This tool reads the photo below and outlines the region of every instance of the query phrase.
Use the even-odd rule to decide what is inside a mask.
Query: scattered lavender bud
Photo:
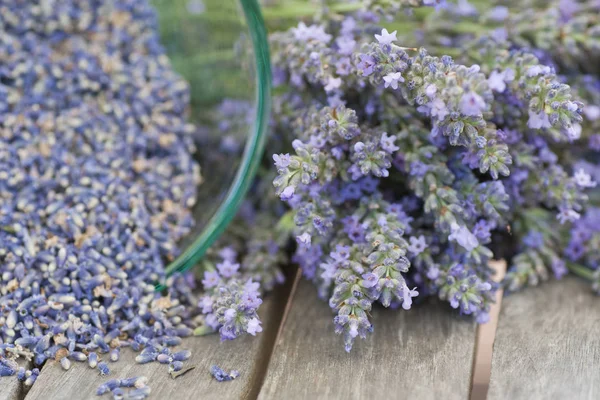
[[[131,390],[127,393],[127,398],[133,400],[141,400],[147,398],[150,394],[152,389],[148,386],[145,386]]]
[[[38,377],[40,372],[39,369],[35,368],[30,371],[27,372],[32,372],[26,377],[25,384],[25,385],[29,387],[33,385]]]
[[[239,376],[239,372],[235,370],[232,370],[228,373],[219,367],[215,365],[213,365],[210,370],[211,375],[218,381],[220,382],[233,380]]]
[[[102,384],[97,388],[96,395],[100,396],[111,391],[120,386],[120,380],[116,379],[112,379]]]
[[[178,361],[183,361],[188,360],[191,356],[191,351],[189,350],[181,350],[183,351],[176,352],[172,354],[172,356],[173,360]]]
[[[172,356],[168,354],[159,354],[156,359],[159,363],[164,364],[168,364],[172,362],[174,360]]]
[[[174,361],[169,364],[169,373],[173,372],[177,372],[181,370],[183,367],[183,363],[180,361]]]
[[[10,376],[14,375],[17,371],[6,365],[0,364],[0,377]]]
[[[96,368],[98,364],[98,357],[96,353],[95,352],[91,352],[88,356],[88,364],[90,368]]]
[[[114,400],[121,400],[125,398],[126,397],[126,393],[125,392],[122,388],[118,387],[117,387],[113,389],[112,389],[111,393]]]
[[[119,360],[120,352],[119,348],[114,348],[116,349],[112,349],[110,353],[110,361],[115,362]]]
[[[99,371],[101,376],[108,375],[110,372],[110,370],[108,366],[105,362],[99,362],[97,367]]]
[[[84,353],[75,351],[76,352],[71,352],[70,356],[73,360],[81,362],[84,362],[88,360],[88,358]]]
[[[61,367],[65,370],[69,370],[71,366],[71,363],[69,359],[70,358],[64,357],[60,359],[60,363]]]
[[[135,377],[122,379],[120,381],[120,386],[123,387],[135,387],[137,388],[145,386],[148,382],[147,378],[143,376],[139,377]]]
[[[143,364],[151,362],[157,359],[157,354],[152,352],[148,352],[146,353],[140,353],[135,359],[137,363]]]

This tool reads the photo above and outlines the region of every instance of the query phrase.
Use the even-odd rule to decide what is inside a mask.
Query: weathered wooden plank
[[[18,381],[16,375],[15,376],[5,377],[0,377],[0,400],[18,400],[24,398],[24,385],[22,382]],[[31,363],[24,359],[20,359],[19,364],[25,368],[30,368]]]
[[[504,297],[494,348],[489,396],[489,400],[500,399],[600,399],[600,337],[597,332],[600,325],[600,299],[594,296],[586,283],[573,277],[569,277],[562,280],[543,284],[538,287]]]
[[[0,380],[0,400],[16,400],[21,398],[22,384],[14,377],[2,377]]]
[[[350,354],[345,352],[341,337],[334,334],[331,313],[326,303],[318,299],[316,291],[309,282],[302,281],[293,297],[292,304],[282,326],[259,398],[260,400],[281,399],[370,399],[374,398],[447,399],[467,399],[469,394],[476,327],[470,320],[462,319],[450,311],[450,307],[433,300],[416,306],[410,311],[377,309],[373,311],[375,331],[365,340],[358,340]]]
[[[143,365],[137,364],[134,360],[136,353],[124,350],[118,363],[108,363],[111,370],[110,376],[99,376],[98,370],[92,370],[84,363],[74,363],[69,371],[65,371],[54,361],[46,363],[36,383],[26,397],[27,400],[98,399],[95,393],[98,386],[109,379],[139,376],[147,376],[152,391],[151,398],[160,399],[236,399],[255,398],[258,392],[282,315],[288,292],[288,287],[280,287],[272,295],[267,297],[259,310],[263,323],[263,331],[256,338],[246,337],[229,342],[221,343],[218,335],[211,335],[186,339],[181,347],[192,350],[192,358],[184,366],[195,366],[195,369],[174,380],[169,377],[167,365],[152,363]],[[241,373],[237,380],[226,382],[216,382],[208,372],[214,363],[227,370],[236,369]]]

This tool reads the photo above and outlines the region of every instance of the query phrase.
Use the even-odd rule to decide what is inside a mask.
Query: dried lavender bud
[[[155,348],[150,347],[146,347],[135,359],[137,363],[144,364],[156,360],[159,354],[158,353]]]
[[[228,373],[219,367],[215,365],[213,365],[210,370],[211,375],[218,381],[220,382],[233,380],[239,376],[239,372],[235,370],[232,370]]]
[[[192,156],[195,149],[191,136],[195,128],[186,122],[184,112],[190,100],[187,85],[172,69],[158,41],[155,14],[146,2],[126,2],[119,5],[119,13],[113,13],[103,2],[85,1],[51,9],[41,18],[34,4],[9,4],[3,10],[14,17],[0,28],[5,41],[0,47],[3,81],[2,89],[11,99],[2,96],[2,146],[10,151],[1,154],[0,183],[3,192],[0,213],[0,240],[7,245],[0,254],[0,300],[4,327],[0,329],[0,342],[17,344],[32,351],[35,364],[41,365],[47,358],[57,358],[66,369],[71,359],[83,361],[91,350],[89,366],[98,367],[96,352],[110,352],[110,360],[117,360],[119,341],[130,342],[141,331],[160,338],[167,345],[174,345],[193,327],[189,310],[197,304],[186,281],[178,277],[168,280],[170,291],[166,299],[154,293],[154,282],[164,279],[164,265],[178,253],[176,243],[193,225],[190,208],[194,203],[200,171]],[[75,12],[83,22],[76,27],[55,22]],[[22,26],[34,26],[27,36],[22,35]],[[167,326],[173,329],[166,335],[158,332]],[[52,41],[59,35],[61,47]],[[128,20],[125,26],[117,14]],[[2,47],[12,47],[7,54]]]
[[[88,364],[90,368],[96,368],[98,364],[98,357],[96,353],[95,352],[91,352],[88,356]]]
[[[71,363],[69,359],[70,358],[64,357],[60,359],[60,363],[61,367],[65,370],[69,370],[71,366]]]
[[[121,400],[125,398],[126,397],[126,393],[125,392],[122,388],[118,387],[117,387],[113,389],[112,389],[111,393],[114,400]]]
[[[97,388],[96,395],[100,396],[111,391],[120,386],[120,380],[118,379],[112,379],[102,384]]]
[[[71,354],[69,355],[73,360],[81,362],[84,362],[88,360],[88,358],[84,353],[80,352],[71,352]]]
[[[183,367],[183,363],[180,361],[174,361],[169,364],[169,369],[168,367],[169,373],[174,372],[180,371]]]
[[[139,388],[145,386],[148,382],[148,378],[147,378],[143,376],[139,376],[141,377],[136,377],[121,379],[120,382],[120,386],[123,387],[134,387]]]
[[[108,375],[110,372],[110,370],[108,366],[105,362],[99,362],[97,367],[99,371],[101,376]]]
[[[183,361],[188,360],[191,356],[191,351],[189,350],[181,350],[183,351],[176,352],[172,354],[172,356],[173,360],[178,361]]]
[[[115,362],[119,360],[120,352],[119,348],[114,348],[116,349],[112,349],[110,353],[110,361]]]
[[[152,389],[148,386],[144,386],[142,387],[131,390],[130,391],[126,393],[126,398],[130,400],[141,400],[147,398],[150,394]]]
[[[173,361],[173,357],[169,354],[159,354],[155,360],[162,364],[168,364],[172,362]]]
[[[0,377],[6,376],[10,376],[14,375],[17,371],[10,367],[6,365],[2,364],[0,364]]]
[[[24,367],[20,367],[17,373],[17,377],[19,381],[25,381],[26,377],[27,379],[26,372],[26,371]]]
[[[27,372],[30,372],[29,376],[26,377],[25,384],[27,386],[32,386],[35,382],[40,373],[39,369],[35,368]]]

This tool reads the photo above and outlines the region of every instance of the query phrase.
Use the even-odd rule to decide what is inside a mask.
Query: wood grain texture
[[[26,397],[27,400],[44,400],[101,399],[94,394],[98,386],[110,379],[138,376],[147,376],[152,392],[150,399],[237,399],[256,398],[268,361],[286,300],[288,287],[280,287],[272,295],[267,297],[259,310],[263,323],[263,332],[254,338],[248,336],[229,342],[221,343],[218,335],[211,335],[186,339],[180,348],[192,350],[192,358],[184,363],[184,367],[195,365],[195,369],[176,379],[172,379],[168,373],[168,366],[156,363],[140,365],[133,360],[137,354],[128,349],[122,352],[120,361],[115,363],[108,362],[111,372],[109,376],[99,376],[98,369],[90,369],[86,363],[73,362],[70,370],[65,371],[54,361],[46,363],[36,383]],[[237,380],[226,382],[218,382],[211,377],[209,370],[213,363],[227,370],[236,369],[241,373]]]
[[[0,377],[0,400],[21,400],[24,396],[24,385],[22,382],[18,381],[16,375],[9,377]],[[26,369],[30,368],[31,363],[24,359],[20,359],[18,363]]]
[[[600,399],[600,336],[597,331],[600,326],[600,299],[591,293],[590,285],[572,276],[563,280],[543,284],[536,288],[530,288],[520,293],[505,295],[494,346],[491,379],[488,400],[550,399]]]
[[[293,297],[291,307],[282,327],[276,343],[264,384],[259,395],[259,400],[284,399],[350,399],[409,398],[414,400],[427,399],[467,399],[469,394],[476,327],[474,323],[459,317],[450,311],[450,307],[435,301],[416,306],[410,311],[377,309],[373,311],[374,331],[366,340],[357,340],[351,354],[345,352],[341,336],[334,335],[332,320],[333,316],[327,304],[317,298],[316,289],[308,282],[302,281]]]

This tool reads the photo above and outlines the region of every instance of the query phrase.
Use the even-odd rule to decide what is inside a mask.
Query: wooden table
[[[233,342],[221,343],[216,335],[187,339],[182,347],[192,349],[193,356],[188,363],[197,367],[175,381],[168,376],[166,366],[155,363],[141,365],[134,363],[134,353],[124,351],[119,362],[110,364],[112,379],[143,375],[150,379],[151,399],[413,399],[469,399],[471,392],[478,328],[471,320],[460,317],[445,304],[432,299],[416,306],[409,312],[401,310],[393,312],[378,308],[373,311],[374,333],[365,340],[358,340],[350,354],[345,353],[341,337],[333,334],[332,315],[327,305],[317,298],[316,290],[308,282],[295,278],[267,298],[261,310],[265,330],[256,338],[247,337]],[[494,343],[488,399],[600,399],[600,300],[590,293],[589,286],[575,278],[567,278],[561,282],[553,282],[504,297]],[[100,376],[85,363],[74,363],[67,372],[51,361],[44,367],[35,385],[27,394],[14,377],[0,379],[0,400],[94,399],[97,386],[109,378]],[[241,371],[240,378],[230,382],[217,382],[208,374],[211,364]],[[485,398],[479,389],[473,398]]]

